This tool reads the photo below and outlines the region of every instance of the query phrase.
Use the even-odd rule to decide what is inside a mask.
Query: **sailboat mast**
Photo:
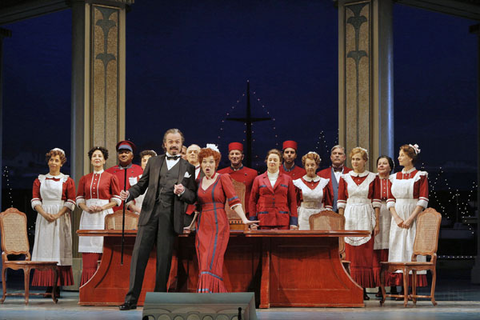
[[[252,154],[252,123],[251,112],[250,91],[250,84],[248,79],[247,81],[247,93],[246,100],[247,104],[246,109],[246,163],[247,167],[251,168],[252,162],[251,156]]]

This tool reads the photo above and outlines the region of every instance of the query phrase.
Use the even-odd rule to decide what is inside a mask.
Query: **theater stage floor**
[[[443,272],[443,274],[438,280],[436,294],[437,306],[433,307],[430,301],[424,300],[418,302],[415,308],[411,303],[405,309],[402,302],[387,300],[384,307],[380,307],[378,300],[371,294],[371,300],[367,301],[365,308],[285,308],[257,309],[258,319],[267,320],[288,320],[335,319],[366,319],[371,320],[380,319],[401,320],[428,319],[480,319],[480,286],[470,284],[468,277],[460,276],[454,272]],[[120,312],[116,307],[87,307],[78,305],[78,292],[62,292],[62,297],[56,305],[49,299],[32,296],[29,305],[25,306],[21,297],[8,297],[3,305],[0,305],[0,319],[66,319],[70,320],[83,319],[100,319],[104,320],[117,319],[141,319],[142,309]],[[14,282],[12,290],[16,291],[17,288],[22,286]]]

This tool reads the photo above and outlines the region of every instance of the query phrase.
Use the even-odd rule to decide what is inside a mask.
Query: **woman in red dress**
[[[345,247],[346,259],[351,261],[350,269],[352,279],[364,289],[364,300],[370,300],[364,288],[375,288],[377,285],[373,270],[374,259],[373,254],[374,237],[379,231],[377,223],[379,215],[379,203],[372,203],[375,195],[374,186],[376,175],[370,172],[365,169],[368,158],[367,150],[363,148],[357,147],[352,150],[350,154],[353,170],[342,175],[339,182],[338,205],[340,215],[345,215],[345,230],[366,230],[372,233],[365,237],[345,237]]]
[[[199,213],[196,226],[196,240],[195,244],[198,261],[199,273],[199,278],[197,288],[197,292],[202,293],[218,293],[227,292],[223,280],[223,269],[224,255],[228,244],[230,231],[229,221],[224,208],[227,200],[232,209],[238,214],[244,224],[253,225],[257,221],[249,221],[246,217],[238,196],[236,196],[232,181],[228,174],[220,174],[216,172],[221,158],[221,155],[215,145],[207,145],[207,148],[203,148],[198,155],[201,168],[205,175],[199,182],[197,204],[199,207]]]
[[[71,213],[74,209],[75,205],[75,185],[73,179],[68,176],[61,173],[61,168],[66,161],[65,152],[59,148],[55,148],[46,154],[46,158],[49,168],[49,174],[40,174],[33,184],[33,197],[31,201],[32,207],[38,214],[36,219],[35,238],[32,255],[32,261],[57,261],[59,274],[57,284],[57,290],[54,294],[59,298],[60,292],[59,286],[66,286],[73,285],[72,260],[72,244],[71,221]],[[51,270],[35,270],[32,282],[32,286],[47,286],[47,293],[51,293],[54,282],[54,272]]]
[[[389,179],[391,173],[394,167],[394,162],[389,156],[381,155],[377,160],[377,177],[375,180],[375,197],[374,201],[380,208],[379,220],[378,220],[375,228],[378,229],[378,233],[376,233],[374,241],[374,263],[373,268],[375,277],[378,284],[380,280],[381,262],[387,262],[388,260],[390,227],[392,218],[391,214],[387,207],[388,200],[391,196],[391,187],[392,183]],[[390,293],[393,294],[397,294],[395,286],[392,286]],[[381,297],[381,291],[380,288],[376,295],[377,297]]]
[[[112,207],[121,205],[120,190],[117,177],[110,173],[104,171],[104,165],[108,157],[108,150],[102,147],[93,147],[88,153],[94,172],[83,176],[80,180],[76,200],[77,204],[83,211],[81,216],[79,229],[88,230],[100,230],[104,229],[104,221],[107,214],[113,213]],[[86,283],[95,273],[97,269],[97,261],[101,259],[103,248],[103,237],[97,237],[83,236],[79,238],[79,250],[82,254],[82,262],[83,266],[80,286]]]

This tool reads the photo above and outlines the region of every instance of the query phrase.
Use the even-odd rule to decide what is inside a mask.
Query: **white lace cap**
[[[322,160],[318,153],[317,153],[314,151],[310,151],[306,154],[314,154],[318,156],[321,162],[321,160]]]
[[[409,144],[409,146],[413,148],[416,155],[420,154],[421,150],[418,145],[419,144],[413,144],[415,145]]]
[[[54,148],[50,150],[53,151],[57,151],[63,154],[64,156],[65,154],[64,150],[63,150],[59,148]]]
[[[208,148],[214,151],[219,152],[220,152],[217,145],[213,144],[208,144],[207,142],[206,147],[207,148]]]
[[[355,147],[365,152],[368,158],[369,153],[368,155],[368,150],[364,148],[360,147]]]

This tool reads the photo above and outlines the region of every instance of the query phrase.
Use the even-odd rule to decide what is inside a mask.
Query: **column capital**
[[[66,0],[66,2],[70,5],[73,3],[79,3],[109,5],[118,7],[120,6],[133,5],[135,2],[135,0]]]

